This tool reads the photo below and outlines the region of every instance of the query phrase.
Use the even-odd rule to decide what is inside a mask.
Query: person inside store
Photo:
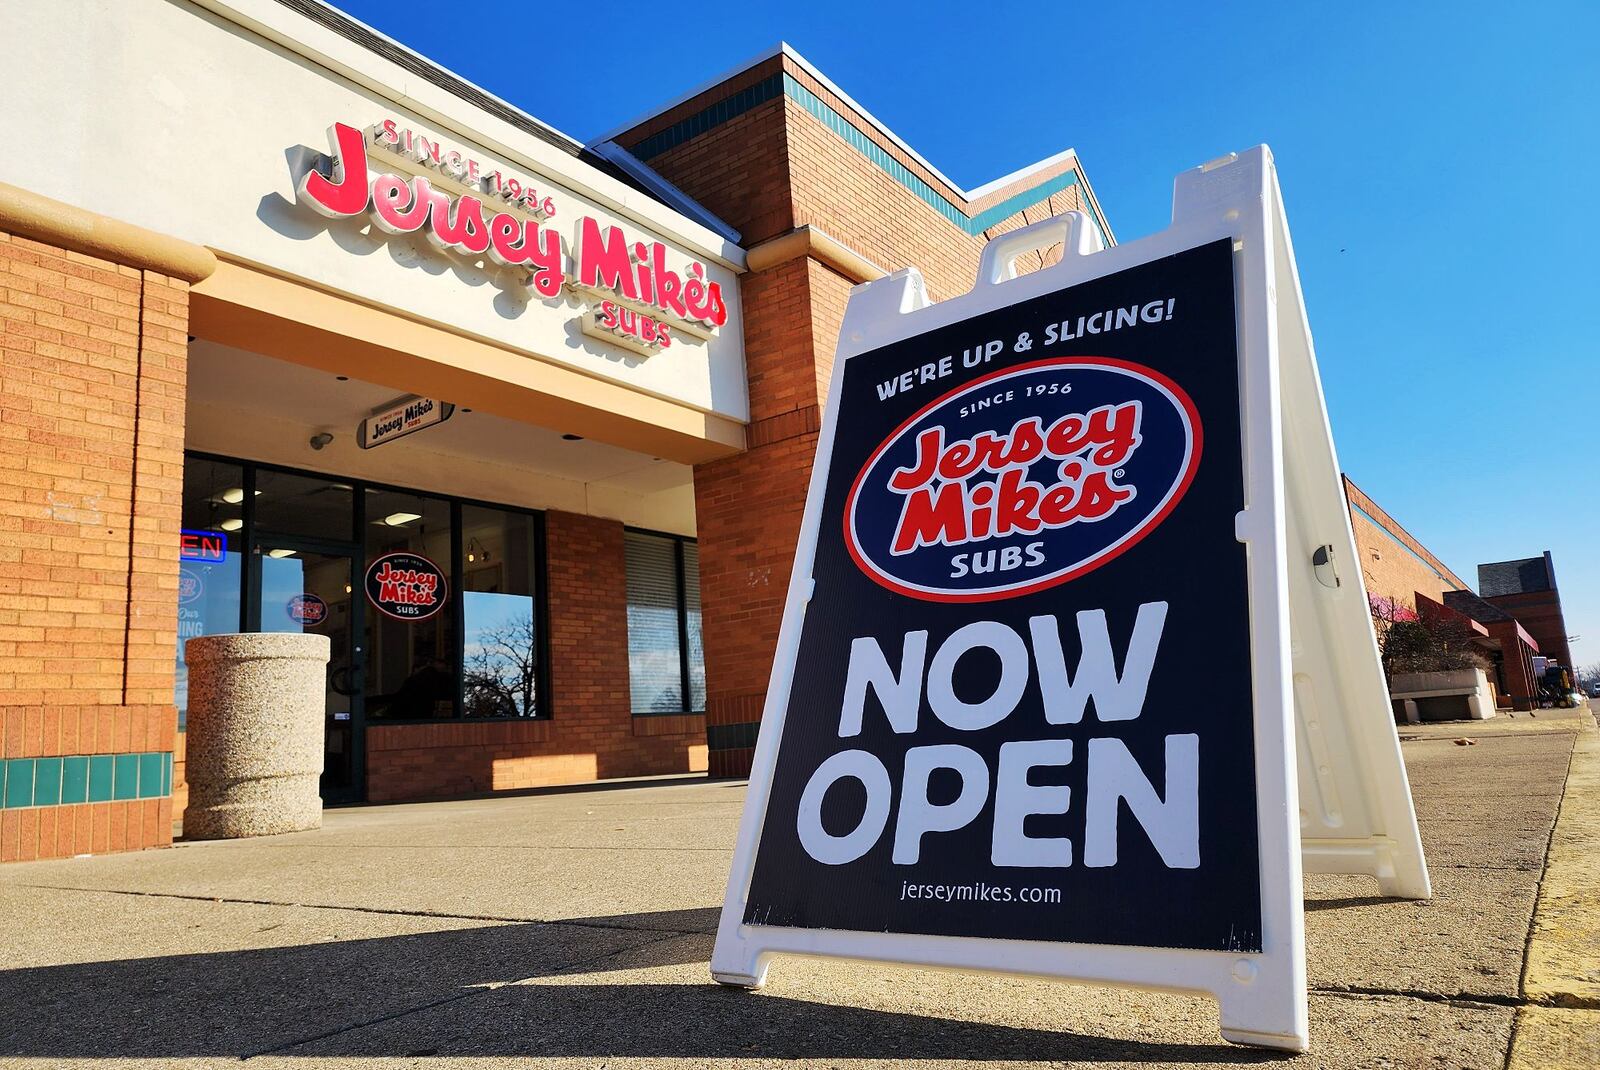
[[[436,656],[426,660],[407,677],[393,696],[386,711],[387,716],[398,719],[426,719],[435,717],[448,710],[455,696],[455,683],[446,660]]]

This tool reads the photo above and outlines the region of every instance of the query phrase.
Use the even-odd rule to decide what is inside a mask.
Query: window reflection
[[[538,624],[535,611],[533,520],[528,515],[472,506],[462,506],[464,648],[463,669],[465,710],[467,717],[534,717],[538,710],[537,680],[539,665]]]

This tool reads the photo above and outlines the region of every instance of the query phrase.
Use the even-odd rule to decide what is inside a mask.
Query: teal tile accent
[[[151,752],[139,755],[138,797],[142,799],[155,797],[165,794],[163,788],[164,754]]]
[[[897,182],[904,186],[953,224],[974,237],[1021,209],[1038,203],[1078,183],[1078,174],[1072,170],[1013,196],[971,218],[936,189],[898,161],[850,121],[790,75],[776,74],[643,139],[629,151],[644,162],[732,119],[782,93],[799,104]],[[1097,210],[1091,203],[1088,210],[1105,245],[1112,245]]]
[[[1070,170],[1035,187],[1020,192],[971,218],[968,227],[969,233],[978,234],[1018,211],[1044,200],[1058,192],[1075,186],[1078,181],[1077,173]],[[1102,229],[1101,235],[1103,242],[1106,238]],[[1100,222],[1096,219],[1097,229]]]
[[[133,754],[121,754],[113,756],[114,764],[114,776],[113,799],[120,801],[138,798],[139,755]]]
[[[1078,179],[1075,171],[1069,171],[1036,187],[1021,192],[974,217],[969,217],[931,186],[904,166],[846,118],[790,76],[785,75],[785,93],[845,140],[859,152],[955,225],[971,235],[977,235],[1013,213],[1044,200],[1055,193],[1076,184]],[[1097,213],[1090,204],[1089,213],[1105,245],[1112,244]]]
[[[642,140],[629,151],[644,162],[778,96],[782,90],[785,76],[774,74]]]
[[[63,758],[60,802],[65,805],[86,803],[88,797],[88,778],[89,758],[82,756]]]
[[[99,802],[112,800],[113,795],[114,768],[112,755],[97,755],[89,759],[88,802]]]
[[[953,224],[966,231],[969,221],[965,214],[878,145],[844,116],[833,109],[808,89],[786,74],[784,88],[787,95],[887,174],[927,203]]]
[[[7,808],[32,806],[34,785],[35,759],[13,759],[6,762],[6,779],[3,805]]]
[[[37,761],[35,779],[34,806],[54,806],[60,803],[62,768],[63,763],[61,758],[42,758]]]
[[[171,793],[173,755],[167,752],[148,752],[140,754],[77,756],[0,760],[0,807],[9,808],[37,807],[162,797]]]

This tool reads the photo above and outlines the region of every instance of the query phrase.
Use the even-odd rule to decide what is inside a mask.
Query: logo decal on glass
[[[322,623],[326,618],[328,611],[327,603],[319,596],[310,593],[296,595],[290,598],[286,604],[286,611],[290,620],[303,625],[313,627]]]
[[[430,617],[444,607],[448,594],[448,583],[442,571],[430,560],[418,554],[407,551],[396,551],[373,559],[366,572],[364,586],[369,601],[382,612],[397,619],[420,620]]]

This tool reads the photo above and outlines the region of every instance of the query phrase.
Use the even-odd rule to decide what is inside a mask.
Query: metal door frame
[[[261,632],[262,571],[260,547],[267,546],[347,558],[349,564],[350,602],[350,677],[353,688],[350,694],[351,756],[351,788],[337,798],[324,798],[325,805],[342,805],[364,802],[366,797],[366,717],[365,702],[366,676],[364,571],[365,565],[365,548],[355,541],[257,532],[247,525],[251,533],[246,545],[244,617],[245,631]]]

